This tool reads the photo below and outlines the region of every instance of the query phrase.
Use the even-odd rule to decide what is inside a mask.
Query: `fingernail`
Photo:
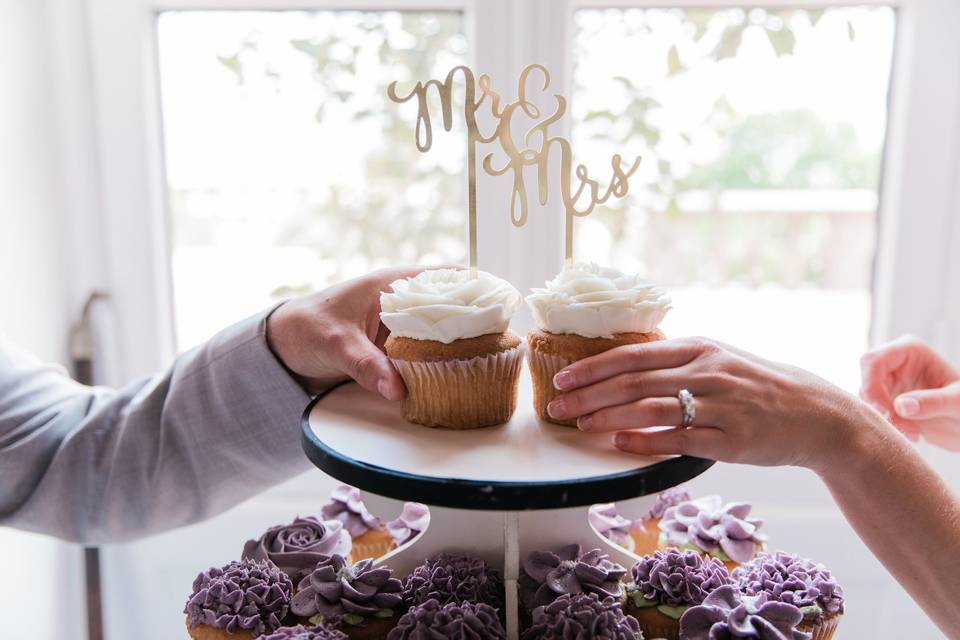
[[[566,404],[563,398],[557,398],[548,404],[547,409],[548,415],[553,418],[558,419],[563,418],[566,410]]]
[[[920,405],[917,399],[910,397],[905,397],[901,396],[896,399],[894,404],[896,412],[902,417],[912,417],[918,415],[920,410]]]
[[[387,380],[383,378],[378,380],[377,389],[380,395],[387,399],[391,399],[390,396],[390,386]]]
[[[592,426],[593,420],[592,416],[588,415],[579,418],[577,422],[577,426],[581,431],[585,431],[589,430]]]
[[[613,443],[615,447],[619,448],[623,448],[627,446],[629,441],[629,436],[624,433],[616,433],[613,437]]]
[[[573,386],[574,382],[574,377],[571,371],[562,371],[554,376],[553,382],[556,389],[561,390],[565,390]]]

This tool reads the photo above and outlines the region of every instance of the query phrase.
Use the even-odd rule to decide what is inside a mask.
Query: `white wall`
[[[50,74],[46,4],[40,1],[0,0],[0,332],[46,359],[66,362],[66,338],[69,322],[66,297],[60,163],[58,148],[56,103]],[[78,632],[84,623],[79,549],[47,538],[0,528],[0,566],[4,566],[4,586],[0,588],[0,613],[4,621],[4,637],[57,638],[66,620]],[[57,602],[57,616],[49,616],[50,602]]]

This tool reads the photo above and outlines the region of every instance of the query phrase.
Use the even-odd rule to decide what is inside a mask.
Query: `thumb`
[[[344,373],[360,384],[363,388],[379,394],[388,400],[399,401],[405,396],[405,388],[401,378],[385,354],[365,336],[356,331],[342,340],[339,356]]]
[[[960,381],[937,389],[915,390],[901,394],[894,400],[894,408],[898,416],[912,420],[923,420],[954,415],[960,418]]]

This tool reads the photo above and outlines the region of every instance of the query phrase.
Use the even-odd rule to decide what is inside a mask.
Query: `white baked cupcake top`
[[[423,340],[439,341],[448,344],[456,340],[505,332],[521,300],[521,295],[510,283],[480,270],[476,279],[470,279],[469,271],[452,269],[425,270],[412,279],[400,279],[390,284],[392,291],[381,293],[381,320],[394,336]]]
[[[664,290],[647,281],[612,268],[601,267],[593,263],[577,263],[560,273],[543,288],[536,288],[526,299],[540,330],[556,334],[574,334],[590,338],[602,337],[609,338],[618,333],[647,333],[653,331],[663,319],[670,308],[671,300]]]

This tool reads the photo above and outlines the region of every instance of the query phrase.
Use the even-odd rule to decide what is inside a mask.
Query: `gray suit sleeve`
[[[83,386],[69,379],[59,367],[48,366],[0,340],[0,524],[89,544],[128,540],[208,518],[308,468],[300,443],[299,417],[309,399],[269,350],[265,336],[267,312],[225,330],[205,344],[180,356],[165,374],[144,379],[119,390]]]

